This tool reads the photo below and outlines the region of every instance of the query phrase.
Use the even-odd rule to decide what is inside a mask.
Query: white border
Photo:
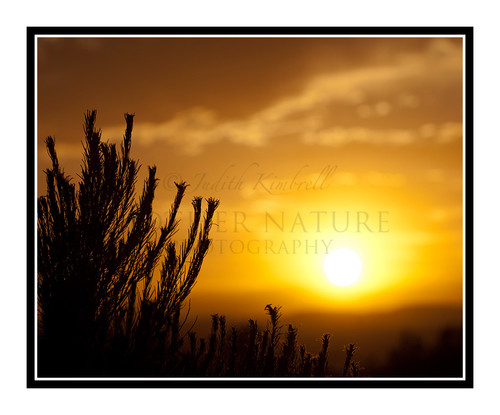
[[[38,214],[37,204],[38,198],[38,116],[38,41],[37,36],[35,36],[34,47],[34,87],[35,91],[34,98],[34,115],[35,119],[34,132],[35,135],[33,139],[35,147],[34,162],[35,166],[34,175],[34,187],[33,192],[34,199],[33,203],[34,221],[34,252],[30,254],[35,255],[34,268],[34,279],[33,283],[34,287],[34,297],[35,301],[34,308],[34,360],[34,374],[35,380],[38,380],[38,363],[37,359],[38,355],[37,351],[38,349],[38,290],[37,275],[38,265],[37,261],[38,257],[38,236],[37,222]]]
[[[462,38],[462,44],[462,147],[463,151],[462,158],[462,202],[463,208],[462,223],[462,346],[463,376],[450,378],[424,377],[411,378],[371,377],[362,378],[332,377],[328,378],[274,377],[270,378],[266,377],[238,377],[234,378],[224,377],[198,377],[182,378],[178,377],[162,378],[114,378],[110,377],[86,378],[42,378],[38,377],[37,350],[37,310],[38,306],[36,269],[38,269],[37,262],[37,255],[35,255],[35,266],[34,291],[35,295],[34,316],[34,347],[35,381],[165,381],[178,381],[182,382],[199,381],[251,381],[255,382],[266,381],[354,381],[398,381],[402,382],[413,381],[462,381],[466,379],[466,290],[465,265],[466,249],[466,228],[465,224],[466,212],[465,170],[466,138],[466,114],[465,110],[466,104],[466,48],[465,35],[328,35],[193,35],[92,35],[35,35],[34,57],[35,119],[35,138],[34,205],[34,226],[36,235],[37,223],[37,203],[38,139],[38,75],[37,71],[38,55],[38,38],[45,38]],[[217,29],[225,30],[230,28],[222,27],[218,28],[206,27],[207,30]],[[247,28],[254,30],[265,30],[266,27]],[[35,236],[35,252],[38,252],[37,245],[37,239]],[[309,29],[306,27],[297,27],[296,29]],[[243,26],[234,30],[245,29]],[[176,30],[175,26],[168,29]],[[274,29],[287,29],[278,27]]]

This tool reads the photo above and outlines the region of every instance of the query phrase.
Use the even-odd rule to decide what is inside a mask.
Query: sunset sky
[[[159,182],[154,208],[157,219],[164,222],[175,192],[173,181],[186,180],[190,185],[183,204],[179,239],[185,236],[192,196],[217,197],[221,202],[211,235],[215,240],[191,296],[193,312],[227,314],[246,318],[262,314],[265,304],[280,305],[290,313],[307,310],[371,312],[416,305],[462,305],[462,174],[462,38],[39,38],[37,45],[37,107],[38,195],[46,193],[43,171],[50,164],[43,142],[48,135],[55,137],[58,154],[65,171],[77,180],[82,151],[84,113],[88,109],[97,109],[97,125],[103,130],[103,139],[118,143],[124,131],[123,113],[136,113],[131,154],[141,162],[139,190],[148,165],[156,165]],[[357,283],[341,288],[328,281],[322,267],[327,253],[337,248],[349,248],[360,256],[363,268]]]

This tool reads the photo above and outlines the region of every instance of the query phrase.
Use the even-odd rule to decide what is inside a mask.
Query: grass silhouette
[[[313,355],[297,344],[297,329],[290,325],[281,343],[280,307],[265,306],[269,319],[265,330],[259,331],[256,321],[251,319],[244,330],[233,327],[227,331],[225,316],[213,315],[209,339],[198,338],[195,332],[183,328],[185,319],[181,321],[181,312],[195,283],[211,242],[209,234],[219,201],[212,198],[206,200],[206,211],[202,213],[202,199],[196,196],[192,201],[194,215],[185,241],[178,246],[171,240],[178,226],[177,214],[187,187],[186,182],[176,183],[177,191],[166,223],[157,230],[152,215],[152,205],[157,184],[156,167],[149,167],[141,196],[136,200],[135,188],[140,165],[130,157],[134,115],[125,114],[126,128],[120,150],[114,145],[101,141],[101,131],[95,128],[96,111],[89,111],[85,116],[82,166],[76,186],[59,165],[54,138],[48,137],[45,142],[53,166],[46,170],[47,194],[38,199],[38,375],[42,377],[91,377],[108,376],[146,377],[265,376],[330,376],[327,359],[330,335],[323,335],[319,355]],[[342,376],[357,376],[360,368],[351,361],[355,346],[349,344]]]

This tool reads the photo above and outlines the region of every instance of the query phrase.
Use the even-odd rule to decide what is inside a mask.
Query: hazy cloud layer
[[[315,78],[305,85],[300,93],[283,98],[243,119],[225,120],[219,118],[217,114],[208,108],[198,107],[179,113],[173,118],[160,123],[142,123],[138,119],[135,128],[135,137],[138,142],[146,146],[159,142],[165,142],[180,147],[188,154],[198,154],[204,146],[223,140],[247,146],[263,146],[275,137],[293,135],[305,143],[337,146],[355,142],[400,145],[410,144],[421,138],[433,140],[438,143],[447,143],[461,137],[462,123],[448,122],[442,125],[426,124],[420,130],[406,129],[374,129],[365,127],[366,119],[373,117],[389,117],[394,108],[414,109],[419,106],[419,97],[411,93],[404,92],[404,87],[410,88],[416,84],[439,90],[456,83],[461,76],[461,50],[445,39],[437,39],[422,53],[413,52],[400,56],[390,64],[327,74]],[[330,114],[325,114],[325,107],[341,105],[352,109],[359,119],[359,126],[340,125]],[[123,126],[104,128],[104,137],[119,138],[122,134]],[[373,102],[373,97],[385,97]]]

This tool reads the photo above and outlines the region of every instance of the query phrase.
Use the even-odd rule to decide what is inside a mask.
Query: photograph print
[[[65,28],[28,28],[28,387],[472,387],[472,28]]]

